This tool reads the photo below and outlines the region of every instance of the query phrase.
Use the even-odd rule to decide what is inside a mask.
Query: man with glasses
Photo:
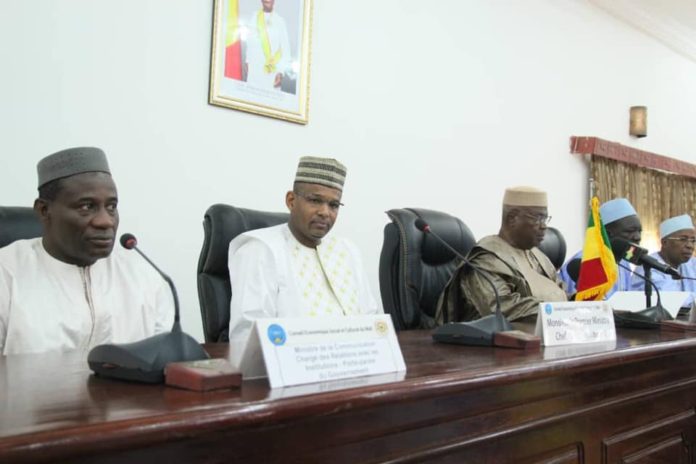
[[[682,291],[691,292],[690,298],[681,305],[685,307],[691,307],[696,293],[696,280],[689,279],[696,279],[696,260],[693,256],[696,239],[696,233],[692,219],[687,213],[666,220],[660,224],[661,250],[650,255],[659,261],[667,264],[679,270],[680,274],[687,279],[677,280],[657,270],[651,272],[651,279],[660,290],[671,291]],[[633,276],[632,283],[632,290],[644,290],[645,281],[639,277]],[[634,271],[638,274],[643,274],[643,268],[639,266]]]
[[[334,158],[302,157],[299,162],[292,191],[287,191],[285,200],[290,216],[288,223],[247,232],[235,238],[229,245],[229,267],[232,295],[230,313],[230,341],[245,343],[255,319],[277,317],[314,317],[381,313],[366,281],[358,249],[347,240],[333,236],[327,236],[338,216],[346,173],[346,167]]]
[[[543,239],[550,217],[547,213],[547,193],[532,187],[507,188],[503,200],[502,223],[498,234],[482,238],[467,256],[470,262],[484,272],[493,282],[499,295],[501,309],[509,320],[517,320],[536,316],[541,301],[567,301],[563,285],[557,276],[553,264],[537,247]],[[480,272],[474,272],[469,266],[460,265],[447,285],[438,305],[438,319],[443,322],[445,311],[450,321],[469,321],[488,315],[495,311],[496,299],[493,289]]]
[[[626,198],[616,198],[603,203],[600,207],[600,214],[608,236],[610,240],[614,238],[619,237],[636,244],[641,243],[642,225],[634,207]],[[606,300],[617,291],[626,291],[631,290],[632,265],[627,260],[622,260],[618,270],[618,280],[605,296]],[[576,283],[569,273],[568,268],[571,261],[582,259],[582,250],[580,250],[562,266],[559,275],[566,285],[566,292],[570,298],[576,293]]]

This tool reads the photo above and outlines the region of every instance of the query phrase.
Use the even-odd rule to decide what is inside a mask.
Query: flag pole
[[[593,178],[591,176],[589,179],[589,197],[590,203],[595,194],[595,182]]]

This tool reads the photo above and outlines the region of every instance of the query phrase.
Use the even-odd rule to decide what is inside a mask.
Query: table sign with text
[[[540,303],[535,334],[541,337],[542,345],[546,346],[567,345],[571,344],[603,342],[616,340],[616,334],[612,309],[606,301],[590,301],[586,302],[548,302]]]
[[[246,350],[247,359],[254,359],[252,352],[261,348],[263,366],[272,388],[393,372],[406,371],[405,365],[390,316],[382,315],[301,318],[273,318],[257,320]],[[263,376],[263,369],[243,362],[243,371]]]

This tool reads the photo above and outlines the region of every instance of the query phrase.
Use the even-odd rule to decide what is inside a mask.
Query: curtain
[[[667,172],[624,163],[592,154],[591,161],[591,175],[595,183],[595,192],[601,203],[617,197],[625,197],[633,204],[640,218],[643,229],[642,246],[652,251],[660,250],[659,225],[664,219],[683,214],[690,214],[692,218],[696,218],[696,179],[677,175]]]

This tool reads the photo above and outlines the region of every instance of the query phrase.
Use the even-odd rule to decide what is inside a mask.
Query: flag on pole
[[[593,197],[591,201],[590,215],[585,235],[585,239],[577,286],[576,301],[602,300],[606,294],[614,285],[618,277],[618,269],[605,228],[602,222],[599,210],[599,201],[597,197]]]
[[[228,0],[228,11],[226,24],[225,43],[225,53],[224,76],[231,79],[242,80],[242,75],[241,50],[241,45],[239,29],[239,0]]]

